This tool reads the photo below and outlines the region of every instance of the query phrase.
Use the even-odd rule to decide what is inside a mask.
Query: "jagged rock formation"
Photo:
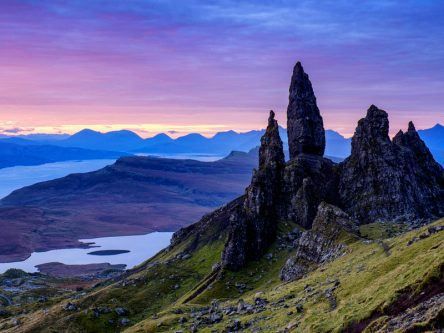
[[[278,122],[274,119],[275,115],[271,110],[268,122],[268,126],[264,135],[261,140],[261,146],[259,152],[259,169],[254,171],[251,184],[246,190],[245,199],[243,206],[238,212],[231,217],[231,229],[229,236],[223,255],[223,262],[225,266],[231,269],[237,269],[245,265],[248,259],[259,258],[268,247],[275,239],[278,214],[276,208],[279,203],[283,167],[285,166],[285,161],[282,142],[279,135]]]
[[[352,140],[352,155],[342,163],[336,164],[322,156],[325,148],[325,137],[322,120],[310,80],[299,62],[294,67],[290,90],[289,103],[287,111],[290,160],[285,164],[282,143],[274,113],[270,112],[267,130],[261,140],[258,171],[254,171],[251,183],[244,195],[220,210],[216,215],[203,218],[198,228],[209,228],[216,223],[226,225],[227,239],[222,255],[222,267],[233,270],[241,269],[251,260],[260,258],[275,240],[277,227],[280,221],[291,221],[308,230],[299,240],[296,246],[296,256],[290,259],[282,270],[282,279],[289,280],[299,278],[312,267],[329,260],[340,254],[344,246],[338,242],[338,232],[345,230],[352,231],[350,220],[356,225],[380,220],[387,221],[402,219],[410,221],[444,216],[444,170],[433,158],[410,122],[407,133],[399,132],[392,142],[388,136],[389,126],[387,113],[373,105],[369,109],[366,117],[360,120]],[[193,232],[189,226],[188,231]]]
[[[411,122],[407,133],[399,132],[392,142],[389,137],[389,125],[387,113],[373,105],[368,109],[366,117],[360,120],[352,140],[352,151],[350,157],[340,164],[339,194],[343,208],[362,223],[368,223],[380,220],[388,221],[395,220],[410,220],[442,216],[444,212],[443,179],[443,169],[433,158],[431,154],[417,133]]]
[[[291,159],[302,153],[312,154],[320,156],[323,156],[325,149],[325,135],[322,118],[319,110],[317,106],[316,100],[311,83],[300,62],[297,62],[294,68],[289,91],[289,104],[287,110],[287,124],[289,151]]]
[[[284,281],[289,281],[301,278],[318,265],[332,260],[341,255],[346,249],[346,245],[339,241],[341,232],[345,231],[352,232],[356,231],[356,225],[345,212],[335,206],[323,202],[318,206],[317,214],[313,222],[312,229],[302,233],[301,237],[296,242],[296,254],[288,259],[281,271],[280,277]]]

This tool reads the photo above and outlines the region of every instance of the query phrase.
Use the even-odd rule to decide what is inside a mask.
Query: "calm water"
[[[62,249],[43,252],[35,252],[27,259],[21,262],[5,263],[0,263],[0,274],[11,268],[18,268],[30,272],[34,272],[38,271],[36,265],[52,262],[58,262],[73,265],[99,263],[122,264],[126,264],[127,268],[131,268],[143,262],[151,257],[164,248],[168,246],[173,233],[171,232],[156,232],[143,235],[108,237],[80,240],[86,243],[94,243],[95,248],[79,249]],[[114,255],[90,255],[89,252],[98,250],[127,250],[131,252]]]
[[[34,253],[26,261],[11,263],[0,263],[0,274],[10,268],[19,268],[29,272],[37,272],[36,265],[51,262],[59,262],[67,264],[84,264],[97,263],[126,264],[128,269],[141,263],[167,246],[173,233],[167,232],[157,232],[143,235],[111,237],[80,240],[87,243],[94,242],[97,247],[86,249],[63,249]],[[78,173],[94,171],[115,162],[115,160],[101,159],[102,160],[71,161],[51,163],[35,166],[19,166],[0,169],[0,199],[15,190],[39,182],[60,178],[72,173]],[[159,157],[185,159],[189,158],[204,161],[213,161],[223,157],[216,155],[198,155],[179,154],[175,155],[159,155]],[[131,252],[114,255],[88,255],[88,252],[97,250],[127,250]]]
[[[72,173],[80,173],[94,171],[111,164],[115,162],[115,160],[107,159],[101,159],[97,160],[73,161],[57,162],[34,166],[19,166],[0,169],[0,198],[3,198],[15,190],[39,182],[60,178]]]

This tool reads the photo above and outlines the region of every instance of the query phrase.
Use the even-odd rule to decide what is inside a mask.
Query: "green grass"
[[[362,237],[373,240],[380,240],[393,237],[398,235],[404,231],[405,227],[401,224],[389,223],[378,222],[370,224],[361,225],[359,230]]]
[[[279,272],[286,260],[292,253],[274,244],[268,252],[273,254],[273,260],[264,258],[251,263],[244,269],[238,272],[223,272],[222,276],[205,290],[189,301],[184,302],[211,274],[213,265],[220,261],[225,239],[225,234],[218,238],[211,234],[200,235],[198,247],[193,250],[189,259],[181,260],[173,259],[179,254],[189,249],[196,239],[192,235],[170,251],[163,251],[139,267],[139,272],[128,275],[125,286],[120,282],[101,287],[89,292],[87,296],[75,302],[81,310],[71,314],[61,309],[61,304],[56,304],[44,317],[40,311],[28,316],[29,331],[100,332],[117,332],[124,329],[108,322],[119,318],[113,312],[94,319],[91,308],[105,306],[112,309],[121,305],[130,311],[129,318],[134,326],[127,328],[125,332],[163,332],[179,330],[189,331],[190,321],[182,326],[177,322],[181,316],[187,317],[192,309],[208,306],[213,299],[219,299],[222,307],[236,306],[240,297],[252,305],[256,293],[261,291],[261,297],[278,304],[261,313],[224,317],[222,322],[205,328],[199,328],[199,332],[221,331],[236,317],[243,323],[253,320],[254,324],[250,327],[272,332],[284,329],[288,325],[294,325],[296,331],[307,332],[339,332],[353,323],[363,321],[376,311],[380,311],[392,304],[407,287],[419,294],[430,279],[442,278],[442,268],[444,264],[444,231],[407,246],[409,240],[424,232],[424,228],[384,240],[389,250],[389,255],[377,241],[364,241],[345,233],[339,237],[348,245],[346,254],[332,262],[320,267],[301,280],[283,284],[279,279]],[[361,233],[370,238],[378,238],[382,235],[389,236],[388,227],[375,224],[361,227]],[[324,291],[333,286],[333,280],[339,280],[340,284],[334,293],[338,306],[332,310]],[[280,222],[278,234],[285,234],[296,226],[287,222]],[[303,313],[296,313],[295,305],[301,303],[304,307]],[[248,286],[241,294],[235,283]],[[308,284],[313,289],[310,293],[304,289]],[[434,223],[444,225],[444,218]],[[386,318],[380,317],[379,321],[383,324]],[[157,261],[155,266],[147,267]],[[177,310],[184,313],[178,315]]]
[[[254,294],[259,291],[263,292],[263,296],[273,303],[292,294],[292,299],[288,299],[282,304],[288,304],[288,308],[276,307],[257,314],[239,315],[224,318],[222,322],[199,330],[199,332],[211,332],[211,330],[223,330],[233,318],[238,318],[244,323],[250,320],[255,320],[253,327],[261,328],[265,331],[274,331],[282,329],[291,323],[297,324],[297,331],[306,332],[338,332],[355,322],[359,322],[367,318],[375,311],[382,310],[395,301],[402,291],[408,287],[419,293],[427,282],[436,277],[442,277],[442,268],[444,264],[444,232],[438,233],[409,246],[405,245],[411,238],[424,232],[424,228],[385,241],[390,248],[389,257],[375,241],[370,243],[361,241],[350,242],[348,251],[346,255],[318,269],[299,281],[283,284],[276,278],[286,256],[277,254],[277,261],[271,262],[262,260],[250,264],[246,269],[236,273],[228,273],[210,289],[194,300],[192,304],[178,306],[186,313],[193,306],[208,305],[213,298],[224,300],[222,306],[236,305],[239,297],[250,303],[253,303]],[[187,315],[176,315],[167,307],[156,320],[146,319],[126,332],[158,332],[180,330],[187,331],[188,324],[182,327],[178,322],[179,317]],[[325,290],[332,286],[332,279],[340,280],[340,284],[334,293],[337,300],[337,307],[333,311],[324,295]],[[241,296],[236,289],[226,290],[227,281],[239,281],[247,284],[252,289]],[[304,312],[296,315],[295,304],[303,302]],[[313,292],[307,293],[303,288],[308,285],[313,288]],[[444,225],[444,219],[434,223]],[[257,279],[259,271],[264,277]],[[289,315],[290,310],[295,313]]]

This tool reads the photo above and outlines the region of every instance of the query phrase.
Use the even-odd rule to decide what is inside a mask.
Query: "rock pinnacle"
[[[287,124],[290,160],[302,153],[323,156],[325,149],[325,133],[323,125],[323,120],[318,109],[315,96],[313,90],[312,85],[300,62],[297,62],[294,68],[289,91],[289,104],[287,110]]]

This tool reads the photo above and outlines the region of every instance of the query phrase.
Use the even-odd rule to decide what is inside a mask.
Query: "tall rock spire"
[[[283,151],[283,144],[279,134],[279,129],[277,121],[275,119],[275,114],[273,110],[270,110],[267,129],[265,133],[261,139],[261,144],[259,152],[259,168],[272,165],[276,165],[282,168],[285,163],[285,159]]]
[[[289,91],[289,104],[287,110],[287,125],[289,150],[291,159],[302,153],[318,155],[323,156],[325,149],[325,133],[323,125],[323,120],[318,109],[315,96],[313,90],[309,77],[305,72],[300,62],[297,62],[294,68]]]
[[[246,189],[245,198],[242,209],[232,216],[230,222],[231,226],[228,239],[222,256],[223,266],[235,270],[244,266],[248,260],[259,258],[268,248],[275,239],[276,235],[278,215],[277,211],[280,201],[282,182],[282,173],[285,166],[285,162],[282,142],[279,133],[278,122],[274,119],[275,115],[274,112],[270,111],[267,128],[265,133],[261,139],[261,146],[259,152],[259,168],[254,172],[250,186]]]

